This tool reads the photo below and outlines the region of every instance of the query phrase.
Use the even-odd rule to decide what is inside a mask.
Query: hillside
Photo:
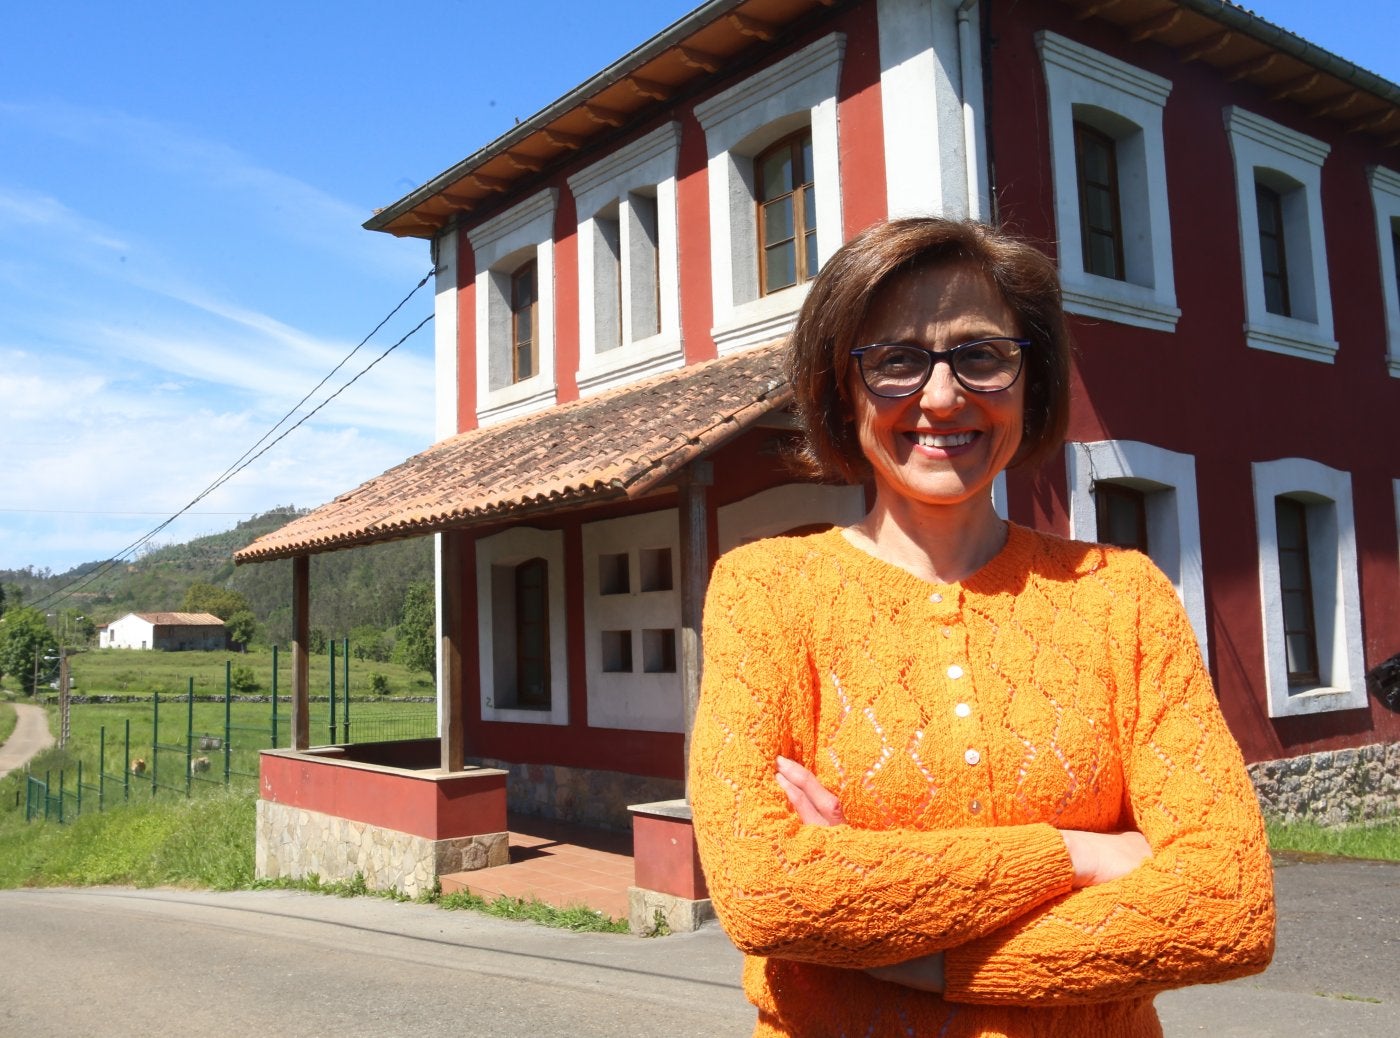
[[[49,611],[74,609],[100,625],[132,612],[177,610],[192,583],[209,583],[242,593],[271,641],[286,642],[290,636],[291,564],[288,560],[235,567],[232,554],[267,532],[273,531],[304,511],[287,505],[253,517],[227,531],[157,548],[133,560],[112,565],[89,579],[84,576],[104,566],[102,561],[88,562],[59,575],[36,569],[0,570],[8,604],[33,603],[72,584],[64,599],[46,604]],[[406,588],[413,582],[433,579],[432,539],[417,539],[312,556],[310,568],[311,625],[336,638],[361,625],[385,630],[397,622]]]

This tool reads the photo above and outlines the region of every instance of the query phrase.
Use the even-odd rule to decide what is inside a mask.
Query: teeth
[[[943,434],[915,433],[915,439],[919,445],[928,447],[947,448],[965,445],[971,442],[975,435],[972,431],[953,434]]]

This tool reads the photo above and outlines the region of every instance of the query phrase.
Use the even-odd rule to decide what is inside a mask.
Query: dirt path
[[[40,751],[52,745],[55,740],[48,727],[47,711],[36,705],[15,703],[14,707],[17,713],[17,724],[12,734],[0,747],[0,778],[21,767]]]

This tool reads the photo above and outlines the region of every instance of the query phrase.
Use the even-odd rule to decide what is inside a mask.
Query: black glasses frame
[[[1024,369],[1025,350],[1032,345],[1032,340],[1003,336],[992,336],[956,345],[945,350],[937,351],[911,343],[875,343],[851,350],[849,355],[856,358],[863,382],[870,394],[886,399],[899,399],[913,395],[922,391],[931,377],[938,363],[947,362],[954,379],[967,391],[982,394],[1003,392],[1013,387]],[[928,359],[927,370],[917,384],[908,390],[895,393],[883,392],[871,387],[864,360],[867,351],[886,346],[897,346],[923,353]],[[957,358],[968,350],[989,343],[1014,343],[1019,349],[1017,370],[1006,386],[990,389],[970,385],[959,372]]]

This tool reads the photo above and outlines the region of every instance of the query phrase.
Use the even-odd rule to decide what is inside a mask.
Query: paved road
[[[12,734],[0,747],[0,779],[11,771],[23,766],[31,757],[54,743],[54,738],[49,732],[47,714],[44,708],[30,704],[14,703],[17,714],[17,724]]]
[[[280,892],[216,893],[101,889],[0,891],[0,1037],[65,1038],[74,1035],[138,1038],[169,1034],[215,1034],[229,1038],[329,1038],[346,1034],[392,1038],[457,1033],[478,1037],[571,1035],[743,1038],[754,1020],[738,986],[739,956],[717,928],[650,941],[615,935],[581,935],[419,905]],[[1282,863],[1277,871],[1280,912],[1279,948],[1273,967],[1260,977],[1165,994],[1158,1001],[1168,1036],[1392,1038],[1400,1034],[1400,865],[1352,862]]]

